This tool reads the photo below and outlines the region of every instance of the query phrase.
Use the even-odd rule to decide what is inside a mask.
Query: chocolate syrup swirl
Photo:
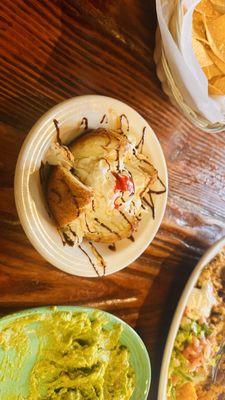
[[[85,117],[83,117],[80,125],[82,125],[80,126],[84,125],[84,129],[87,130],[88,128],[88,119]]]
[[[142,136],[139,142],[135,147],[138,151],[140,146],[141,146],[140,153],[142,153],[145,139],[146,127],[143,128]]]
[[[115,243],[113,243],[109,245],[108,248],[108,249],[112,251],[116,251],[116,247]]]
[[[106,114],[104,114],[100,122],[101,125],[104,121],[108,124],[108,118]]]
[[[92,201],[92,209],[95,213],[95,208],[94,199]]]
[[[120,240],[120,237],[119,233],[116,232],[103,223],[98,220],[98,218],[93,219],[100,225],[110,232],[111,233],[115,234]]]
[[[100,275],[95,265],[88,254],[81,246],[82,245],[78,245],[78,246],[80,249],[87,257],[94,270],[98,277],[100,277]]]
[[[100,263],[103,269],[103,276],[105,276],[106,266],[105,260],[104,259],[97,249],[96,248],[90,240],[89,243],[92,249],[94,255]]]
[[[60,138],[60,134],[59,123],[56,119],[53,119],[53,122],[55,126],[56,130],[56,139],[58,144],[61,145],[62,145],[62,142]]]

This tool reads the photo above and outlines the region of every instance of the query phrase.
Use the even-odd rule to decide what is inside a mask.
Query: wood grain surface
[[[89,305],[112,312],[131,324],[142,337],[150,353],[153,372],[150,400],[156,400],[159,372],[163,348],[172,316],[183,287],[201,254],[214,242],[225,234],[225,133],[217,135],[208,135],[195,128],[180,115],[163,93],[156,75],[153,58],[156,23],[155,5],[153,0],[5,0],[0,2],[0,209],[0,313],[5,314],[12,311],[40,305],[59,304]],[[13,189],[14,170],[20,147],[30,128],[40,116],[52,106],[69,97],[90,93],[108,95],[124,101],[141,113],[153,127],[163,147],[169,170],[169,198],[166,214],[160,229],[153,243],[138,260],[120,273],[101,279],[84,279],[68,275],[58,270],[45,261],[34,249],[23,232],[15,209]]]

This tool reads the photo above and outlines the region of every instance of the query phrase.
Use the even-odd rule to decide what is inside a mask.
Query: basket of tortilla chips
[[[157,13],[159,25],[157,32],[156,39],[155,60],[157,67],[157,74],[162,84],[163,89],[170,98],[173,104],[180,109],[191,122],[196,126],[207,132],[220,132],[225,130],[225,0],[156,0]]]

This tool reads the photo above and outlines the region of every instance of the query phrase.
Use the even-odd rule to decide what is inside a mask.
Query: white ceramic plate
[[[53,222],[49,217],[44,204],[44,199],[39,177],[39,168],[51,142],[55,140],[56,134],[53,119],[58,119],[60,126],[60,136],[64,144],[68,143],[82,132],[80,124],[83,117],[88,118],[88,127],[93,129],[103,125],[112,128],[117,127],[119,115],[125,114],[129,120],[130,130],[137,134],[137,140],[141,138],[143,128],[146,126],[146,136],[144,148],[144,153],[148,155],[159,172],[159,176],[168,188],[167,169],[163,153],[157,138],[148,123],[133,109],[120,101],[108,97],[93,95],[89,95],[70,99],[54,107],[39,119],[28,135],[22,147],[17,163],[15,175],[15,197],[18,214],[22,225],[28,237],[34,246],[47,261],[64,271],[76,275],[90,277],[96,277],[96,273],[87,258],[78,247],[63,246],[61,239]],[[96,245],[106,262],[106,275],[120,270],[132,262],[145,250],[156,234],[162,220],[166,206],[167,192],[159,196],[155,196],[155,219],[153,220],[150,212],[143,218],[136,234],[134,243],[128,240],[122,240],[116,246],[117,252],[110,251],[106,245]],[[108,125],[99,124],[105,113],[108,117]],[[85,250],[91,255],[88,243],[84,245]],[[99,275],[103,272],[99,266]]]
[[[195,268],[188,281],[183,292],[179,302],[175,313],[173,319],[170,329],[164,352],[163,360],[161,369],[158,396],[158,400],[167,400],[166,392],[167,392],[168,371],[173,348],[176,337],[184,311],[191,293],[197,282],[202,271],[206,266],[221,250],[225,245],[225,237],[224,237],[211,246],[208,250],[202,257]]]

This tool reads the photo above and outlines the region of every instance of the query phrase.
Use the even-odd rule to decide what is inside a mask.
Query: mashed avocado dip
[[[90,314],[83,312],[56,311],[42,314],[37,313],[15,319],[4,325],[0,332],[0,400],[51,400],[55,399],[70,400],[129,400],[134,390],[135,383],[134,372],[129,362],[129,350],[120,344],[120,336],[123,328],[119,324],[107,325],[108,321],[99,313]]]

